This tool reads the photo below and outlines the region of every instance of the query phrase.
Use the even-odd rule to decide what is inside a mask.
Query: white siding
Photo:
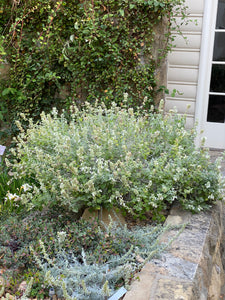
[[[188,66],[182,66],[184,65],[178,66],[180,65],[176,65],[174,66],[169,68],[168,73],[168,77],[169,77],[171,82],[185,82],[190,83],[197,82],[198,78],[198,69],[196,68],[188,68]]]
[[[167,87],[171,93],[175,88],[178,92],[174,97],[167,95],[165,103],[165,111],[167,112],[171,109],[175,108],[180,114],[187,113],[187,128],[193,127],[194,123],[195,109],[197,89],[199,66],[202,31],[202,25],[204,5],[204,0],[186,0],[187,10],[189,14],[188,19],[191,20],[188,24],[182,23],[182,20],[178,18],[177,23],[181,24],[180,28],[185,39],[180,35],[174,32],[175,39],[174,40],[175,46],[172,52],[168,56]]]
[[[187,103],[178,98],[175,100],[172,98],[171,97],[169,102],[168,100],[166,103],[165,109],[168,110],[166,111],[173,110],[175,106],[176,108],[178,105],[178,101],[179,103],[179,113],[184,114],[188,114],[189,116],[194,114],[195,110],[195,102],[190,99],[189,100],[189,106],[187,109]]]
[[[204,6],[204,0],[187,0],[185,1],[187,6],[188,6],[188,10],[187,10],[190,15],[197,15],[197,14],[201,15],[203,14]]]
[[[169,67],[171,68],[177,66],[181,67],[190,66],[193,68],[195,67],[198,68],[200,56],[200,52],[199,52],[195,50],[190,50],[187,52],[186,50],[182,51],[180,50],[182,49],[174,49],[173,52],[169,53],[168,57]]]

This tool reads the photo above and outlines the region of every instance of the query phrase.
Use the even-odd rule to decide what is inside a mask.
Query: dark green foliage
[[[1,95],[0,118],[9,121],[20,111],[31,114],[32,118],[37,118],[42,110],[48,111],[53,105],[59,108],[65,107],[72,102],[80,104],[85,100],[92,101],[97,98],[108,104],[119,99],[124,92],[128,92],[130,96],[130,105],[135,106],[140,104],[140,100],[147,96],[147,106],[154,103],[154,97],[157,91],[155,75],[155,71],[161,60],[171,48],[172,37],[170,32],[172,19],[181,12],[184,16],[183,0],[161,1],[152,0],[146,1],[127,0],[109,1],[98,0],[90,1],[72,1],[26,0],[15,2],[13,8],[8,0],[4,0],[3,18],[0,22],[0,29],[4,38],[2,42],[5,53],[2,57],[10,64],[9,78],[1,81]],[[165,35],[159,37],[162,41],[163,48],[155,50],[155,32],[156,26],[161,26],[163,21],[166,29]],[[157,58],[154,52],[158,53]],[[176,5],[177,9],[173,10]]]

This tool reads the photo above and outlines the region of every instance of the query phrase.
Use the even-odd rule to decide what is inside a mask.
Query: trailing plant
[[[46,291],[43,287],[42,275],[38,272],[36,267],[30,254],[29,246],[33,247],[35,251],[39,251],[39,239],[42,238],[44,242],[49,244],[47,249],[49,253],[54,253],[55,249],[55,241],[57,238],[57,231],[65,230],[70,238],[70,243],[64,246],[68,249],[74,246],[75,252],[79,255],[83,246],[86,249],[93,247],[94,243],[103,238],[100,234],[97,235],[94,225],[83,221],[78,224],[72,223],[70,217],[67,215],[63,215],[61,211],[57,211],[52,212],[41,213],[34,212],[28,213],[26,212],[9,216],[9,213],[6,218],[5,216],[0,219],[1,228],[0,243],[0,268],[4,269],[4,275],[9,283],[5,288],[5,292],[19,296],[22,294],[18,292],[19,284],[23,281],[33,277],[34,281],[33,282],[31,295],[39,299],[43,299],[43,294],[45,295]],[[80,230],[82,233],[76,241],[75,236]],[[90,246],[86,245],[86,241]],[[71,227],[67,226],[70,223]]]
[[[18,271],[32,267],[32,260],[29,254],[29,245],[31,245],[38,251],[38,242],[41,237],[46,244],[48,241],[48,252],[50,253],[54,252],[55,248],[54,242],[57,237],[57,231],[65,231],[68,237],[69,242],[64,246],[68,249],[74,248],[73,250],[76,255],[80,255],[82,247],[86,251],[90,251],[96,248],[99,243],[103,243],[104,235],[99,229],[99,225],[95,222],[86,222],[82,220],[78,223],[73,221],[69,215],[64,215],[62,211],[56,210],[53,212],[34,212],[28,213],[24,211],[19,214],[15,214],[10,216],[1,218],[0,254],[1,259],[0,262],[0,266],[1,266],[10,270],[16,269]]]
[[[106,264],[110,263],[110,268],[122,263],[122,259],[134,260],[134,256],[138,255],[139,259],[135,263],[135,268],[141,267],[145,260],[151,256],[150,254],[155,255],[164,249],[165,245],[158,245],[158,239],[162,233],[169,229],[161,226],[136,227],[130,230],[125,226],[120,226],[111,222],[109,226],[100,224],[95,220],[89,222],[82,220],[75,222],[67,215],[63,215],[63,211],[57,211],[53,211],[24,213],[23,215],[17,215],[6,218],[0,220],[1,224],[0,246],[0,268],[4,269],[4,276],[7,283],[2,290],[2,295],[8,293],[20,297],[22,293],[17,290],[22,281],[28,281],[33,277],[33,282],[30,295],[38,299],[43,299],[48,294],[49,286],[44,280],[42,272],[38,269],[30,252],[30,246],[41,260],[44,265],[46,261],[38,254],[42,253],[43,247],[39,245],[40,238],[45,246],[45,251],[52,260],[55,256],[59,259],[63,257],[61,253],[64,253],[71,264],[74,258],[82,270],[83,253],[85,252],[85,258],[88,265],[94,265],[93,270],[97,271],[106,270]],[[114,279],[118,278],[117,285],[121,283],[118,276],[112,272]],[[102,283],[96,281],[97,286],[101,286]],[[121,268],[122,277],[126,276]],[[61,272],[66,272],[63,267]],[[110,279],[110,284],[115,281]]]
[[[123,0],[63,1],[33,0],[13,1],[12,7],[8,0],[3,0],[3,18],[0,24],[1,33],[4,37],[3,44],[4,52],[2,56],[10,65],[9,79],[1,81],[1,110],[8,109],[8,114],[4,113],[5,122],[9,113],[13,117],[19,112],[30,113],[33,118],[38,118],[42,110],[49,111],[53,105],[60,109],[74,102],[80,105],[84,100],[93,101],[97,98],[109,105],[114,101],[118,101],[125,91],[130,94],[129,102],[133,106],[140,104],[140,100],[147,96],[146,106],[150,108],[158,89],[158,84],[155,77],[155,73],[161,61],[172,47],[173,37],[171,31],[176,25],[176,16],[181,15],[185,18],[184,0],[147,0]],[[158,29],[162,25],[165,32],[160,34]],[[0,113],[0,119],[4,114]]]
[[[58,297],[63,297],[66,299],[93,299],[100,300],[110,296],[114,293],[118,284],[124,284],[127,288],[131,278],[145,263],[165,249],[170,244],[164,245],[159,243],[159,239],[164,232],[169,228],[160,226],[153,228],[148,227],[129,230],[125,227],[120,227],[116,226],[111,223],[107,230],[111,237],[121,235],[128,239],[133,239],[134,243],[130,245],[128,251],[123,251],[113,256],[108,255],[106,261],[102,263],[97,263],[91,258],[92,253],[87,253],[82,249],[82,257],[76,257],[72,250],[68,253],[61,245],[67,238],[65,232],[58,232],[58,252],[53,256],[48,254],[44,243],[40,240],[41,252],[38,256],[31,247],[31,250],[37,263],[43,271],[45,275],[45,281],[49,286],[53,287]]]
[[[42,300],[48,291],[43,285],[43,276],[37,269],[30,254],[29,246],[32,246],[36,252],[40,252],[39,239],[42,239],[48,246],[46,249],[51,256],[56,252],[56,248],[57,232],[65,232],[67,236],[66,243],[61,245],[70,253],[71,249],[76,257],[81,257],[82,248],[89,253],[94,253],[90,257],[102,260],[105,256],[106,246],[104,242],[106,234],[106,230],[101,229],[96,220],[89,222],[82,220],[75,222],[70,215],[66,215],[63,211],[60,211],[54,208],[52,211],[41,212],[22,212],[12,215],[2,216],[0,220],[1,233],[0,238],[0,268],[4,269],[4,274],[6,281],[10,283],[4,288],[5,292],[19,296],[22,294],[18,292],[18,287],[23,280],[27,281],[33,276],[33,282],[31,296]],[[120,253],[114,251],[114,246],[107,245],[107,250],[110,253]],[[127,240],[123,242],[127,250],[131,241]],[[98,246],[102,244],[102,249]],[[94,250],[98,247],[98,251]]]
[[[78,217],[85,207],[99,209],[103,207],[109,208],[114,206],[140,217],[144,216],[145,212],[151,211],[156,218],[160,218],[162,210],[168,209],[175,200],[179,201],[185,209],[197,212],[207,207],[215,201],[222,199],[221,188],[221,177],[218,163],[211,163],[207,149],[196,149],[194,143],[195,129],[185,131],[185,118],[174,113],[164,116],[161,110],[159,114],[150,113],[142,108],[135,113],[132,108],[122,108],[113,103],[112,108],[106,108],[103,104],[94,106],[88,104],[84,109],[80,110],[75,106],[71,108],[70,121],[66,119],[64,115],[58,115],[56,108],[49,114],[42,113],[40,124],[33,124],[31,119],[26,133],[18,122],[21,132],[17,138],[17,147],[11,151],[16,156],[13,164],[8,163],[15,178],[25,176],[34,178],[33,190],[21,196],[21,200],[28,208],[55,207],[60,207],[67,211],[78,213]]]

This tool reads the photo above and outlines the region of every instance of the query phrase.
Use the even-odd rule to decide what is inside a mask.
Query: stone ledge
[[[216,300],[221,299],[220,294],[221,288],[224,284],[225,275],[224,271],[223,260],[225,244],[223,235],[224,231],[224,205],[220,202],[213,206],[211,211],[205,212],[195,215],[183,211],[178,207],[174,207],[167,219],[167,224],[180,224],[187,223],[185,229],[171,245],[168,251],[161,256],[160,259],[155,259],[145,265],[141,272],[136,275],[137,280],[132,283],[130,291],[125,295],[124,300],[156,300],[161,299],[170,300],[174,299],[179,300]],[[177,229],[174,229],[163,236],[162,241],[167,242],[177,234]]]

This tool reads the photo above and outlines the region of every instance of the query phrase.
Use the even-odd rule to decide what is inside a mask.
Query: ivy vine
[[[163,59],[171,48],[173,40],[172,30],[177,16],[180,15],[185,18],[184,0],[59,0],[25,0],[15,1],[3,0],[4,4],[0,13],[0,27],[3,49],[1,59],[7,62],[10,66],[9,78],[0,80],[0,90],[2,101],[1,110],[5,109],[8,113],[3,116],[13,118],[18,111],[28,112],[34,117],[38,117],[42,110],[49,110],[53,106],[60,108],[69,106],[73,102],[80,104],[87,100],[91,102],[96,100],[103,101],[108,105],[113,101],[120,102],[125,91],[129,94],[129,105],[136,106],[145,98],[147,107],[154,104],[155,95],[160,90],[155,77],[155,72]],[[164,30],[163,36],[157,35],[157,26],[163,26]],[[155,52],[156,42],[160,38],[162,47]]]

